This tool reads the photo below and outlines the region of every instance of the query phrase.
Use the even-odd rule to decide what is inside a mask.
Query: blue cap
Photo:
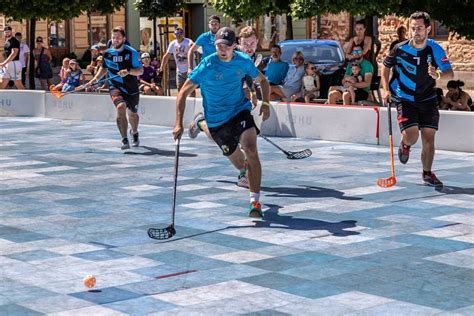
[[[100,50],[99,45],[92,45],[91,48],[91,50],[98,50],[99,51]]]

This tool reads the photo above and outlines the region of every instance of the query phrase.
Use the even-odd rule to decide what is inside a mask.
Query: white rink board
[[[380,145],[388,145],[387,108],[380,108],[380,118],[372,107],[353,107],[276,103],[272,103],[270,119],[263,123],[258,115],[259,107],[253,111],[256,122],[263,134],[270,136],[296,137],[358,143],[377,144],[376,131],[378,118],[380,123],[379,140]],[[68,119],[98,121],[115,121],[115,108],[108,94],[70,94],[61,99],[57,99],[50,94],[42,91],[30,91],[2,90],[0,94],[0,116],[31,116],[61,119]],[[466,152],[474,152],[474,114],[465,112],[440,111],[440,131],[436,135],[436,149]],[[155,125],[173,127],[175,122],[176,104],[176,97],[140,96],[139,114],[141,123]],[[191,121],[195,113],[202,111],[202,98],[188,98],[184,119],[185,129]],[[400,139],[400,134],[396,118],[396,110],[392,108],[392,122],[394,142],[396,147]],[[420,146],[421,140],[415,145]]]

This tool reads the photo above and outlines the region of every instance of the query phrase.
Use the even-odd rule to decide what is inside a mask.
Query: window
[[[60,21],[62,22],[50,22],[48,26],[48,35],[49,39],[48,43],[51,48],[65,48],[66,46],[66,25],[65,21]]]
[[[91,44],[103,43],[107,43],[109,31],[108,30],[107,16],[100,15],[97,13],[92,13],[90,17],[90,23],[91,23],[90,27],[92,38],[92,42]]]

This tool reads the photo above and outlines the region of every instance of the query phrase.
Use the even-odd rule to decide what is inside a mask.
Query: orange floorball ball
[[[88,288],[92,288],[94,287],[96,283],[96,279],[95,276],[91,275],[89,275],[85,277],[83,281],[84,285]]]

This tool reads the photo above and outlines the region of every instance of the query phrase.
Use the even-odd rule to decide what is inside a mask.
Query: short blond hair
[[[242,38],[248,38],[252,36],[256,36],[256,30],[254,28],[250,26],[245,26],[247,27],[242,28],[239,33],[239,37]]]

